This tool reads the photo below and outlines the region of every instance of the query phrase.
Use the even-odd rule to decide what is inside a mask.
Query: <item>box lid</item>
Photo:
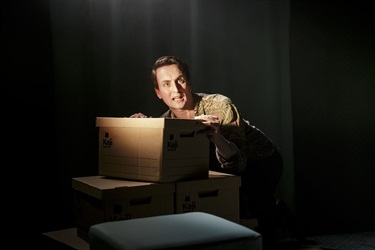
[[[124,180],[110,178],[103,176],[88,176],[84,177],[78,177],[72,178],[72,187],[76,190],[89,195],[98,199],[119,198],[123,198],[125,194],[127,197],[131,198],[142,193],[160,194],[173,193],[175,189],[174,183],[163,183],[147,182]],[[136,187],[136,193],[134,190]]]
[[[209,170],[209,178],[207,179],[202,179],[176,182],[176,192],[184,191],[199,191],[205,189],[219,188],[222,189],[227,188],[240,187],[241,185],[241,176],[239,176],[218,172]]]
[[[134,118],[112,117],[96,117],[96,127],[135,127],[139,128],[143,127],[148,128],[163,128],[167,127],[180,128],[198,128],[202,129],[204,125],[200,121],[193,119],[183,119],[161,118]]]

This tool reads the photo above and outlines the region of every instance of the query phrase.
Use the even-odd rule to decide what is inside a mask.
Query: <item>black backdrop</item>
[[[369,6],[368,2],[360,2],[350,1],[343,3],[336,1],[291,1],[290,50],[294,145],[296,200],[296,209],[301,219],[302,229],[311,234],[332,234],[340,232],[357,232],[375,229],[375,79],[374,9]]]

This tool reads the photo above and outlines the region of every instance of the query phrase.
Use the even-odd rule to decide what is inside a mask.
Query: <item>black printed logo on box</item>
[[[103,145],[103,148],[111,148],[112,144],[112,138],[109,138],[109,133],[107,132],[105,132],[104,137],[102,141]]]
[[[177,142],[178,141],[174,140],[174,136],[175,135],[171,134],[169,135],[169,139],[167,143],[167,150],[170,151],[174,151],[176,150],[178,145],[177,146]]]
[[[196,202],[192,201],[191,202],[190,196],[185,196],[185,198],[183,202],[182,207],[183,213],[187,212],[191,212],[195,211],[196,207]]]
[[[123,206],[120,204],[115,203],[110,207],[109,208],[111,212],[110,212],[108,217],[108,221],[116,221],[132,219],[132,214],[128,212],[124,211]]]

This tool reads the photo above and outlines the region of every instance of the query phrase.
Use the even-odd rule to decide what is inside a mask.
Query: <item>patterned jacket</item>
[[[222,135],[228,140],[234,143],[239,148],[239,153],[230,159],[224,159],[216,152],[216,157],[223,169],[231,169],[238,173],[242,171],[246,166],[248,159],[262,159],[270,156],[277,150],[277,146],[273,143],[271,139],[264,134],[261,130],[250,124],[247,120],[243,119],[235,104],[226,96],[219,94],[193,93],[195,116],[204,115],[215,115],[219,117],[221,122],[220,130]],[[169,118],[175,118],[170,109],[160,117]]]

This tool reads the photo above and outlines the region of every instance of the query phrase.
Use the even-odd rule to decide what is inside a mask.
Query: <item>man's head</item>
[[[185,114],[190,113],[194,110],[194,102],[193,98],[189,72],[188,65],[180,59],[172,56],[165,56],[158,59],[155,63],[152,70],[151,76],[154,87],[155,92],[159,99],[163,100],[164,102],[172,111],[177,117],[183,113]]]
[[[163,56],[156,60],[156,61],[153,66],[151,74],[151,80],[155,89],[159,88],[157,80],[156,71],[160,67],[174,64],[178,67],[188,83],[190,84],[190,74],[188,65],[182,60],[174,56]]]

